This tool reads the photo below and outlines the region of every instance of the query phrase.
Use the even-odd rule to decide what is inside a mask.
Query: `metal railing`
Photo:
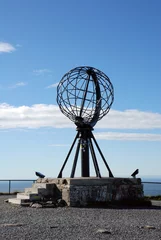
[[[161,182],[154,182],[144,181],[141,183],[150,184],[161,184]]]
[[[33,183],[37,180],[35,179],[0,179],[0,193],[5,193],[10,194],[14,192],[12,191],[11,193],[12,186],[12,183],[15,182],[29,182]],[[142,181],[142,183],[144,186],[144,195],[146,196],[150,195],[152,196],[161,195],[161,182],[156,182]],[[3,188],[1,183],[4,183],[2,182],[6,182],[9,184],[6,186],[4,187]],[[14,191],[19,191],[20,187],[17,187]],[[20,188],[24,189],[26,187],[24,186]]]
[[[0,192],[5,193],[3,192],[10,194],[11,194],[12,182],[31,182],[33,183],[37,180],[33,179],[4,179],[6,180],[0,179]],[[1,192],[1,183],[3,183],[4,182],[8,182],[8,187],[7,188],[5,187],[3,188],[8,189],[7,193],[5,189],[5,192],[3,189]],[[18,186],[17,189],[15,190],[18,190]]]
[[[154,196],[161,195],[161,182],[151,181],[153,182],[149,181],[142,181],[142,183],[144,187],[144,195],[147,196]]]

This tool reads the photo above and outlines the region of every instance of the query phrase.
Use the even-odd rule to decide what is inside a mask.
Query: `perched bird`
[[[134,179],[139,172],[139,169],[136,169],[131,175]]]
[[[46,176],[44,175],[43,174],[39,172],[35,172],[36,176],[38,176],[40,178],[44,178]]]

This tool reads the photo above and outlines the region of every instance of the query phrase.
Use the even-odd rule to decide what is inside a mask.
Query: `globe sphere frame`
[[[100,155],[109,173],[109,177],[114,177],[112,172],[108,165],[104,156],[92,132],[94,127],[98,121],[102,119],[109,111],[111,107],[114,100],[114,89],[112,84],[110,80],[104,73],[97,69],[92,67],[84,66],[82,67],[78,67],[71,70],[63,76],[57,87],[57,102],[62,113],[72,121],[78,127],[76,129],[77,133],[73,142],[70,148],[66,158],[58,175],[58,178],[62,178],[62,173],[76,143],[77,142],[76,150],[75,153],[70,177],[72,178],[75,176],[75,172],[80,151],[81,155],[81,177],[90,177],[90,157],[92,157],[94,168],[96,173],[96,177],[101,178],[100,170],[97,159],[96,152]]]
[[[114,89],[112,84],[108,76],[107,76],[101,71],[95,68],[86,66],[81,66],[71,70],[63,76],[57,87],[57,102],[60,108],[61,112],[77,125],[79,124],[81,119],[84,124],[92,126],[92,127],[108,113],[114,100]]]

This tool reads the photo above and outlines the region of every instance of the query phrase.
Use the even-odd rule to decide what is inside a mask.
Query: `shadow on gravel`
[[[87,205],[86,208],[94,208],[111,209],[148,209],[148,210],[152,209],[156,209],[161,210],[161,205],[157,205],[155,202],[155,206],[150,200],[144,199],[146,200],[142,199],[144,200],[130,200],[114,201],[106,203],[102,202],[96,203],[92,203],[92,202]]]

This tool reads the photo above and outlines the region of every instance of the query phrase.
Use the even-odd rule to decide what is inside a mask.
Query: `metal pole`
[[[82,129],[80,130],[81,134],[80,140],[81,142],[81,176],[84,177],[88,177],[90,176],[89,163],[89,145],[88,140],[89,142],[88,136],[88,132],[90,132],[86,129]]]
[[[71,175],[71,176],[69,177],[74,178],[75,172],[76,167],[79,153],[80,145],[80,141],[79,139],[76,151],[73,165]]]
[[[79,134],[79,131],[76,135],[76,136],[70,149],[67,156],[61,169],[59,173],[57,178],[62,178],[62,172],[67,162],[71,152],[73,148],[77,138],[78,138]]]
[[[11,192],[11,180],[9,180],[9,195]]]
[[[96,176],[100,178],[101,178],[101,176],[98,164],[95,153],[92,141],[90,138],[89,141],[90,145],[89,143],[90,148],[93,161],[96,173]]]
[[[100,154],[103,160],[105,165],[106,165],[107,170],[108,168],[109,173],[109,177],[114,177],[105,159],[101,151],[101,149],[100,149],[98,144],[92,132],[91,131],[92,137],[93,139]]]

